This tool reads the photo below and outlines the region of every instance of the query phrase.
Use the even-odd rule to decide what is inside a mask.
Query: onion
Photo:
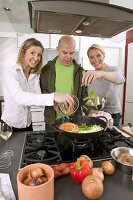
[[[101,167],[104,173],[110,175],[111,175],[115,172],[115,168],[111,161],[104,161],[103,163],[102,161]]]
[[[103,172],[101,168],[92,168],[91,172],[92,170],[92,175],[99,177],[101,180],[102,181],[104,181],[104,176]]]
[[[36,186],[42,184],[41,180],[38,178],[34,178],[30,179],[27,183],[28,186]]]
[[[44,176],[40,177],[39,179],[41,183],[42,184],[48,181],[48,180],[49,179]]]
[[[89,164],[91,170],[93,166],[93,161],[90,159],[91,158],[85,155],[81,155],[83,156],[80,156],[80,160],[83,160],[87,161],[88,165]]]
[[[90,199],[94,200],[100,198],[102,196],[104,189],[103,184],[101,180],[101,179],[96,176],[92,175],[85,177],[82,183],[82,191],[85,196]]]
[[[43,170],[40,168],[34,168],[36,169],[32,169],[30,172],[30,176],[33,178],[39,178],[44,175]]]
[[[27,185],[27,182],[32,178],[29,172],[27,176],[23,181],[23,184]]]

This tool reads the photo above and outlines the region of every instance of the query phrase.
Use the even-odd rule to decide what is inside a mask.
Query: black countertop
[[[105,175],[104,186],[104,191],[103,196],[99,199],[102,200],[132,200],[133,198],[133,183],[131,180],[131,176],[125,174],[118,170],[117,169],[115,174],[110,176]],[[55,200],[87,200],[87,199],[82,193],[81,188],[81,184],[77,184],[73,182],[69,175],[68,175],[55,180]],[[11,165],[8,169],[0,170],[0,172],[9,173],[12,183],[13,188],[17,199],[17,189],[16,178],[19,166],[20,158],[21,153],[25,134],[21,132],[22,133],[15,133],[9,138],[7,147],[15,152],[12,158],[12,163]],[[1,138],[0,139],[0,152],[4,149],[5,145],[5,141]],[[93,166],[99,166],[101,161],[95,161]]]

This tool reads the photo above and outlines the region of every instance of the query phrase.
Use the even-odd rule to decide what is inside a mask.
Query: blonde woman
[[[30,38],[25,41],[22,45],[19,51],[18,56],[17,63],[9,69],[5,70],[3,81],[4,103],[4,110],[1,119],[9,125],[12,126],[14,132],[19,131],[29,131],[33,130],[32,128],[32,124],[30,108],[32,106],[54,106],[55,103],[61,103],[73,105],[73,99],[70,95],[62,93],[41,94],[40,86],[39,81],[40,73],[42,65],[42,56],[44,49],[42,45],[39,41],[34,38]]]
[[[118,85],[123,84],[125,80],[124,76],[119,67],[115,67],[107,65],[104,61],[105,57],[105,53],[103,48],[99,45],[98,44],[94,44],[88,49],[87,53],[90,63],[94,68],[96,70],[90,70],[88,71],[83,75],[82,82],[88,85],[88,94],[90,90],[90,88],[94,89],[94,90],[98,96],[102,96],[106,97],[106,103],[104,109],[104,111],[110,113],[114,121],[114,125],[119,127],[121,112],[121,105],[119,95]]]

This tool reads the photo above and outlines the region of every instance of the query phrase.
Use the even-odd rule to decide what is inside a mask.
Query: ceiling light
[[[78,34],[82,33],[83,31],[79,29],[78,28],[75,32]]]
[[[87,26],[91,24],[89,21],[84,21],[82,24],[85,26]]]
[[[8,7],[4,7],[4,10],[6,11],[10,11],[12,10]]]

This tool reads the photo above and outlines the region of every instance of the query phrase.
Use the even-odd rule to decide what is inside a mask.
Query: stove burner
[[[23,149],[22,153],[21,158],[20,168],[25,166],[29,164],[35,163],[39,162],[37,163],[53,164],[60,163],[62,160],[59,150],[54,137],[46,135],[44,132],[35,132],[31,133],[27,133],[25,136],[24,146]]]
[[[110,153],[110,152],[113,148],[120,147],[127,147],[130,146],[128,145],[133,146],[133,144],[130,139],[131,138],[126,138],[119,132],[113,129],[112,131],[112,129],[110,130],[109,128],[108,132],[105,132],[98,137],[101,144],[106,150]]]
[[[44,163],[50,165],[54,165],[58,163],[65,162],[69,163],[74,161],[82,155],[86,155],[88,156],[93,160],[102,160],[111,159],[110,151],[114,148],[119,147],[129,147],[133,148],[133,137],[127,138],[121,135],[121,133],[114,129],[108,129],[105,131],[96,138],[90,139],[88,141],[84,141],[80,142],[76,140],[68,140],[68,138],[56,132],[52,132],[52,133],[46,131],[34,132],[26,133],[20,162],[20,168],[33,163]]]
[[[42,161],[44,157],[45,159],[47,155],[47,154],[45,150],[40,150],[38,152],[37,150],[37,155]]]
[[[40,135],[42,136],[38,136],[37,135],[36,140],[39,144],[43,142],[44,144],[46,141],[46,140],[44,136],[45,135]]]

